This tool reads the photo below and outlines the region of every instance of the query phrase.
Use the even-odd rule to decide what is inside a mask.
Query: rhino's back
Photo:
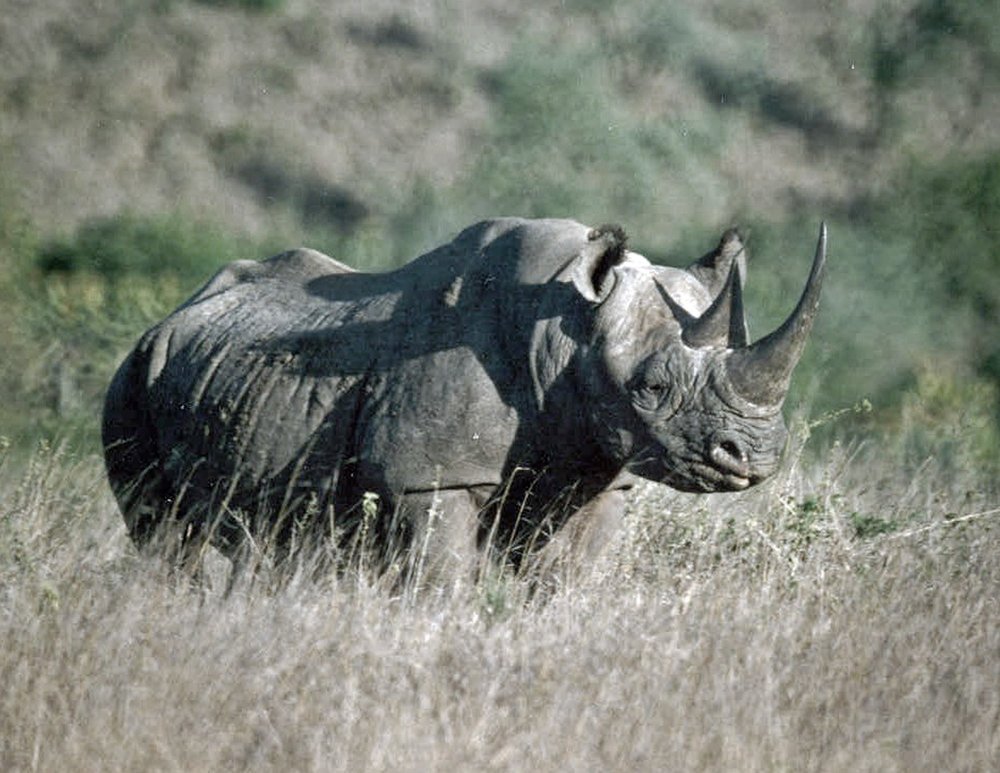
[[[265,261],[241,260],[235,261],[221,268],[184,306],[192,305],[212,296],[231,289],[237,285],[264,281],[276,281],[295,286],[304,286],[309,282],[321,276],[341,274],[357,274],[353,268],[318,251],[307,248],[296,248],[279,254]]]

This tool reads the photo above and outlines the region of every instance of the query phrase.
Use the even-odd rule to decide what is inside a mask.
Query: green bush
[[[201,4],[210,6],[225,7],[231,7],[253,12],[269,12],[276,11],[284,6],[284,0],[196,0]]]
[[[603,62],[603,49],[597,45],[563,49],[528,39],[514,50],[506,62],[485,80],[493,105],[494,118],[480,158],[456,189],[458,201],[472,202],[477,215],[494,214],[573,217],[584,221],[603,222],[617,217],[639,232],[644,224],[662,223],[666,196],[664,181],[671,175],[689,176],[693,185],[699,185],[699,203],[713,207],[722,196],[719,182],[698,171],[698,161],[712,144],[712,134],[720,124],[695,118],[683,126],[646,123],[633,117]]]
[[[141,216],[125,213],[117,216],[96,219],[86,222],[69,238],[54,240],[43,245],[38,252],[38,266],[44,274],[95,274],[109,281],[136,276],[151,278],[169,275],[190,280],[204,279],[216,268],[234,259],[245,256],[246,243],[225,236],[219,229],[177,214],[162,216]]]
[[[995,383],[946,367],[927,366],[917,373],[916,385],[902,396],[900,444],[904,463],[912,469],[932,458],[942,471],[953,478],[962,476],[971,470],[1000,474],[1000,425],[997,421],[997,408],[1000,403],[1000,391]]]
[[[949,159],[937,166],[916,162],[904,173],[891,198],[881,202],[875,217],[876,227],[883,232],[909,235],[912,241],[914,270],[936,276],[942,307],[948,317],[967,315],[971,317],[967,338],[962,348],[968,350],[973,369],[1000,385],[1000,251],[997,247],[1000,236],[1000,150],[977,157]]]

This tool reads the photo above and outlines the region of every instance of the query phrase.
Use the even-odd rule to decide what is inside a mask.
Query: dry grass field
[[[881,450],[835,448],[815,467],[793,459],[779,478],[746,495],[682,496],[654,486],[635,495],[621,541],[603,563],[567,578],[547,594],[530,595],[526,579],[498,574],[478,585],[419,593],[393,592],[359,569],[340,576],[242,579],[227,596],[215,577],[195,588],[137,557],[126,539],[97,460],[43,448],[21,470],[6,469],[0,498],[0,767],[4,770],[506,770],[975,771],[992,769],[1000,758],[1000,563],[1000,513],[977,481],[941,475],[934,462],[907,473]]]

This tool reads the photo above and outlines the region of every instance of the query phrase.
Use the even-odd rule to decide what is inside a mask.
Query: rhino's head
[[[780,409],[817,311],[826,255],[826,228],[822,226],[810,277],[795,309],[779,328],[750,345],[742,303],[742,285],[745,268],[744,247],[736,231],[726,232],[718,248],[684,270],[658,267],[619,246],[621,235],[606,231],[591,232],[592,255],[583,254],[573,281],[584,294],[591,294],[594,312],[591,342],[582,354],[582,372],[595,431],[606,451],[633,472],[687,491],[743,490],[775,473],[788,436]]]

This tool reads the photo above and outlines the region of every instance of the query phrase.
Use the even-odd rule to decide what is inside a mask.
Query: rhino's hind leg
[[[157,532],[165,514],[163,508],[168,494],[155,437],[155,426],[149,419],[142,395],[146,369],[146,357],[136,349],[124,362],[115,374],[105,399],[102,421],[102,442],[108,479],[123,516],[129,535],[138,548],[144,548]]]
[[[195,523],[173,517],[170,490],[156,464],[152,463],[131,478],[117,475],[110,476],[112,488],[118,501],[129,536],[139,552],[146,555],[160,557],[167,561],[171,567],[192,575],[197,574],[199,561],[203,547],[202,529]]]
[[[146,352],[137,349],[122,364],[112,380],[105,401],[102,425],[102,441],[109,483],[119,506],[130,538],[141,553],[166,557],[175,566],[190,564],[193,556],[201,556],[200,530],[177,520],[174,487],[163,469],[162,455],[157,445],[155,425],[149,415],[143,398],[148,369]]]
[[[166,484],[158,461],[139,437],[113,439],[105,444],[105,455],[110,485],[117,500],[130,537],[139,549],[143,549],[155,536],[165,517],[165,503],[169,498]]]
[[[173,488],[163,471],[147,437],[135,435],[127,438],[106,437],[105,454],[109,482],[120,508],[129,537],[140,553],[163,558],[174,568],[193,576],[197,574],[204,543],[203,530],[194,520],[177,517]]]

